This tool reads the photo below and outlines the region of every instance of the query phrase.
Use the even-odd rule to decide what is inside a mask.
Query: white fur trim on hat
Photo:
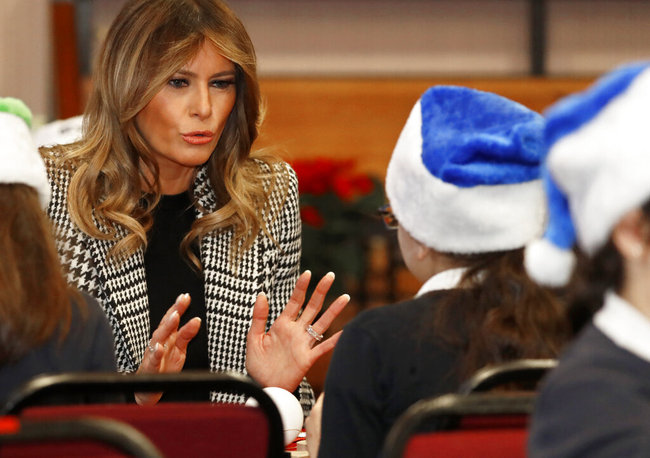
[[[83,116],[79,115],[73,117],[61,120],[57,120],[42,126],[34,131],[32,135],[37,146],[49,146],[72,143],[81,139],[82,135],[82,130]]]
[[[420,100],[413,108],[398,140],[389,164],[386,177],[386,193],[394,213],[399,222],[414,238],[430,247],[442,252],[467,253],[477,253],[520,248],[533,239],[542,235],[545,219],[545,199],[541,181],[537,179],[518,183],[461,187],[444,181],[432,175],[423,163],[421,151],[423,147],[421,134],[422,118]]]
[[[45,166],[35,145],[28,127],[24,120],[13,114],[0,111],[0,183],[22,183],[33,187],[37,190],[41,204],[45,208],[49,202],[50,196],[50,187],[47,177]]]

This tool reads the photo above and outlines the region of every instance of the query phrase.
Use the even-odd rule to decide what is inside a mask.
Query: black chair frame
[[[183,371],[179,373],[149,374],[126,374],[97,372],[93,373],[67,373],[37,376],[24,384],[11,394],[0,411],[0,415],[18,415],[26,407],[36,405],[47,396],[73,394],[91,395],[99,393],[120,393],[132,396],[136,392],[160,392],[172,390],[192,389],[233,393],[254,398],[269,420],[269,457],[284,457],[284,433],[280,414],[274,402],[254,380],[241,374],[228,372],[214,373],[203,371]]]
[[[487,392],[499,386],[511,382],[531,384],[537,382],[549,371],[557,366],[557,359],[522,359],[496,365],[486,366],[478,371],[461,385],[458,391],[461,394],[467,394],[479,392]]]

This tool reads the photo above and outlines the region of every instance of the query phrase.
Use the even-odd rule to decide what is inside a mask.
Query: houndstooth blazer
[[[251,323],[253,305],[258,294],[264,292],[268,296],[270,309],[268,327],[276,319],[288,301],[298,276],[301,244],[301,227],[298,202],[297,179],[292,169],[286,164],[279,164],[278,171],[284,166],[289,174],[277,173],[278,179],[288,181],[286,195],[281,186],[276,186],[263,216],[272,237],[277,243],[261,232],[248,250],[241,255],[238,266],[232,266],[229,259],[232,231],[226,230],[208,235],[201,240],[200,251],[203,268],[210,367],[211,371],[234,371],[245,374],[246,335]],[[93,238],[84,233],[73,223],[67,208],[67,195],[71,174],[68,170],[55,166],[54,154],[45,150],[44,155],[53,195],[47,212],[54,223],[58,252],[70,283],[97,298],[109,319],[115,337],[118,369],[123,372],[135,372],[139,366],[151,334],[143,248],[121,263],[107,261],[107,254],[115,242]],[[191,189],[197,201],[196,218],[217,210],[216,198],[209,184],[206,167],[199,170]],[[300,399],[307,411],[313,402],[313,393],[305,379],[300,388]],[[242,399],[218,394],[220,400],[237,401]]]

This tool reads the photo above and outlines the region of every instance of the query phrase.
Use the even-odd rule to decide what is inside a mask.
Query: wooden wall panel
[[[556,100],[568,94],[585,88],[593,80],[589,78],[570,78],[558,79],[525,77],[502,79],[380,79],[365,78],[343,79],[312,79],[264,78],[261,82],[261,89],[267,104],[267,114],[258,146],[275,146],[283,157],[288,159],[317,157],[356,158],[358,169],[383,178],[393,147],[413,105],[424,90],[435,84],[458,84],[498,93],[521,103],[537,111],[541,111]]]
[[[52,2],[53,40],[55,82],[56,86],[55,95],[55,119],[65,119],[80,114],[83,109],[81,98],[82,83],[79,64],[75,20],[75,4],[69,1]]]
[[[504,79],[375,79],[369,78],[347,79],[314,79],[266,78],[261,81],[261,88],[267,102],[267,115],[258,145],[276,145],[285,158],[312,158],[320,156],[338,158],[356,157],[357,168],[383,179],[393,147],[412,107],[423,91],[435,84],[458,84],[498,93],[521,103],[537,111],[541,111],[561,97],[585,88],[593,79],[538,79],[525,77]],[[331,352],[318,360],[307,375],[316,393],[322,392]],[[413,296],[419,287],[419,282],[403,267],[398,267],[396,274],[400,297]],[[331,332],[341,329],[360,310],[354,294],[352,302],[331,326]],[[378,279],[369,277],[368,284]]]

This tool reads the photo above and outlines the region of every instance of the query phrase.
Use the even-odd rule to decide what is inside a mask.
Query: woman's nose
[[[212,103],[209,92],[208,88],[197,88],[192,101],[191,114],[200,118],[207,118],[211,115],[212,111]]]

